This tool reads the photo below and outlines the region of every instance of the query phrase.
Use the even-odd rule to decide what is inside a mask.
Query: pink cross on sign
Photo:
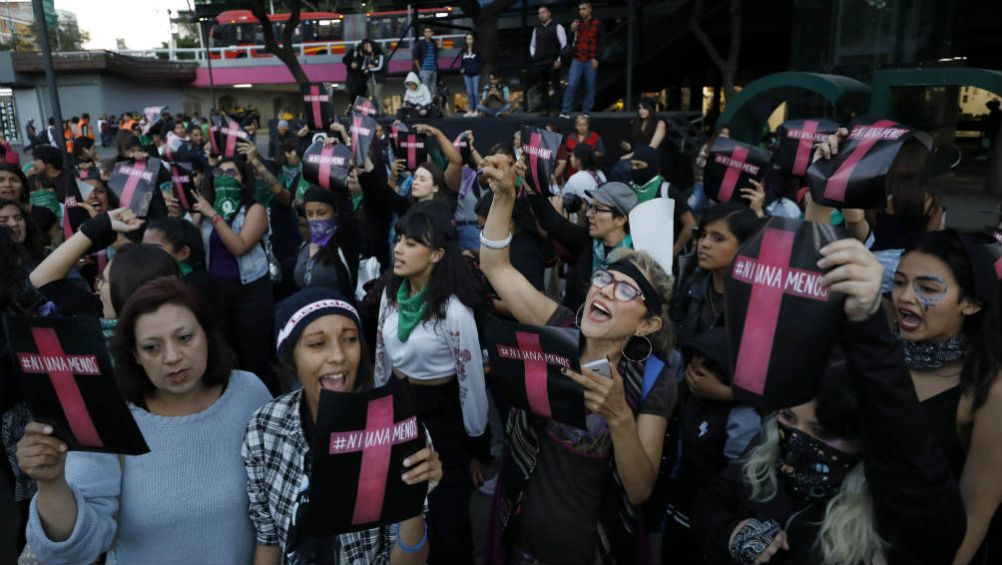
[[[171,165],[171,174],[172,180],[176,187],[177,188],[178,196],[184,210],[193,210],[191,203],[188,202],[186,194],[185,195],[184,185],[190,182],[190,177],[186,174],[182,173],[180,169],[177,165]]]
[[[783,296],[789,295],[821,301],[828,300],[828,290],[820,284],[824,273],[793,268],[789,265],[795,238],[795,232],[771,228],[767,228],[762,235],[758,259],[740,255],[735,258],[731,274],[732,278],[752,285],[735,370],[734,385],[759,395],[763,394],[772,354]]]
[[[121,193],[120,202],[124,207],[131,207],[131,205],[136,188],[141,180],[152,181],[152,175],[147,169],[147,165],[146,161],[136,161],[132,166],[124,165],[118,171],[128,176]]]
[[[856,125],[850,134],[849,140],[858,140],[858,144],[826,182],[824,193],[824,198],[837,202],[844,202],[848,183],[853,172],[858,164],[873,147],[880,141],[897,139],[908,131],[901,128],[891,128],[895,123],[889,120],[880,120],[871,125]]]
[[[404,139],[399,145],[406,150],[407,160],[407,167],[409,170],[413,170],[417,168],[417,148],[424,148],[424,142],[418,140],[416,134],[404,134]]]
[[[742,146],[735,146],[729,157],[725,155],[717,155],[716,160],[726,166],[726,170],[719,189],[717,201],[721,202],[730,202],[734,191],[737,187],[738,180],[748,157],[749,152],[747,148]]]
[[[814,120],[806,120],[801,131],[797,132],[799,140],[794,164],[792,174],[796,176],[804,176],[810,163],[810,159],[815,137],[819,123]],[[791,137],[792,130],[791,132],[787,132],[787,136]]]
[[[335,455],[362,451],[362,459],[356,496],[352,519],[352,524],[364,524],[378,521],[382,513],[393,445],[404,443],[415,439],[419,434],[417,419],[413,416],[399,422],[393,422],[393,395],[389,395],[369,401],[365,429],[361,430],[331,433],[328,453]]]
[[[79,388],[75,380],[75,375],[100,376],[100,370],[96,355],[68,355],[64,353],[55,328],[35,327],[30,330],[39,353],[18,353],[17,357],[22,374],[48,374],[71,431],[79,444],[86,447],[102,447],[103,443],[94,425]]]
[[[311,113],[313,120],[314,129],[322,130],[324,126],[323,122],[321,107],[321,102],[328,102],[328,97],[321,94],[319,85],[309,85],[309,94],[305,97],[305,101],[309,103],[311,108]]]
[[[521,351],[536,354],[524,356],[525,378],[526,395],[532,412],[552,419],[552,411],[549,400],[548,387],[548,372],[547,365],[541,348],[539,335],[525,332],[516,332],[516,338],[518,346]]]

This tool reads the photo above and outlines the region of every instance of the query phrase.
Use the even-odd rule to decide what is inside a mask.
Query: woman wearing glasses
[[[481,267],[493,287],[520,323],[531,324],[581,328],[581,365],[604,358],[610,361],[611,378],[587,369],[564,372],[582,386],[588,415],[586,430],[544,420],[517,409],[508,416],[506,449],[497,492],[497,515],[493,521],[490,562],[534,563],[541,562],[586,563],[607,562],[611,552],[619,553],[623,534],[633,529],[635,507],[650,497],[659,469],[667,422],[674,407],[675,381],[663,371],[643,395],[645,359],[652,354],[664,356],[670,349],[670,324],[666,315],[672,280],[648,254],[622,249],[613,250],[595,270],[582,307],[575,313],[534,288],[509,262],[509,225],[515,202],[515,170],[503,156],[488,157],[483,168],[495,196],[481,238]],[[602,206],[598,193],[612,182],[594,192],[594,205]],[[594,210],[589,213],[590,221],[597,216]]]
[[[575,258],[567,277],[568,283],[563,305],[573,310],[581,305],[589,288],[589,278],[593,270],[611,265],[611,252],[621,248],[632,249],[633,245],[628,223],[629,213],[638,203],[637,193],[628,185],[618,182],[608,182],[591,191],[586,191],[585,195],[590,204],[584,209],[587,222],[585,226],[578,226],[558,213],[550,203],[547,195],[533,195],[529,199],[540,225],[555,242],[559,243]]]
[[[273,290],[269,274],[269,262],[262,242],[270,230],[267,213],[263,205],[253,202],[254,175],[247,163],[240,159],[222,158],[213,172],[211,202],[196,191],[196,209],[202,217],[197,221],[202,233],[207,271],[218,280],[229,300],[226,314],[235,333],[233,342],[236,346],[239,368],[257,373],[273,394],[279,393],[277,378],[270,366],[272,348],[270,335],[274,316]]]

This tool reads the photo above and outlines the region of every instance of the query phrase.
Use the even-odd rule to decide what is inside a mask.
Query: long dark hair
[[[189,247],[189,256],[188,263],[195,268],[204,268],[205,262],[205,256],[204,245],[201,234],[198,229],[189,221],[173,217],[162,217],[150,221],[146,228],[147,231],[160,231],[168,242],[177,250],[185,247]]]
[[[732,233],[741,244],[756,231],[762,225],[762,220],[744,204],[737,202],[718,203],[703,214],[698,225],[699,232],[703,231],[709,224],[723,219]]]
[[[891,165],[886,178],[886,192],[891,196],[895,215],[917,217],[927,217],[926,209],[927,183],[929,173],[929,152],[919,141],[909,141],[900,150]]]
[[[219,168],[223,163],[233,163],[241,175],[242,193],[241,205],[249,209],[250,206],[255,203],[254,196],[255,175],[254,171],[248,163],[243,158],[229,157],[222,157],[218,162],[215,168]],[[215,196],[214,191],[214,187],[210,179],[208,187],[211,191],[211,196],[210,200],[214,200]]]
[[[423,317],[424,321],[445,318],[447,302],[452,295],[469,308],[479,307],[483,301],[483,289],[464,258],[458,244],[458,236],[451,220],[452,215],[447,206],[435,200],[414,204],[396,225],[397,237],[409,237],[434,250],[441,248],[444,252],[443,258],[434,265],[425,293],[427,306]],[[391,268],[386,289],[387,297],[391,304],[396,304],[397,293],[404,279],[393,274]]]
[[[25,225],[25,239],[20,245],[25,254],[25,260],[32,263],[38,263],[45,257],[45,245],[43,242],[43,235],[25,205],[18,201],[6,199],[0,199],[0,209],[10,206],[16,207],[21,214]]]
[[[476,34],[472,32],[468,32],[464,35],[463,44],[463,48],[462,53],[468,53],[477,54],[479,45],[478,44],[478,40]],[[469,46],[466,43],[466,37],[468,36],[473,37],[473,44]]]
[[[948,265],[957,281],[960,291],[959,299],[967,298],[981,307],[980,312],[966,317],[961,331],[968,340],[969,346],[960,377],[960,385],[965,393],[969,391],[973,392],[973,409],[977,410],[986,400],[990,389],[1002,368],[1002,351],[999,347],[1002,339],[1002,286],[995,280],[989,280],[990,296],[979,298],[975,292],[975,282],[976,270],[971,256],[961,239],[961,235],[954,230],[927,232],[913,245],[905,249],[905,253],[918,252],[933,256]]]
[[[636,140],[644,139],[649,140],[653,135],[658,119],[656,112],[656,103],[654,99],[649,97],[644,97],[639,100],[638,105],[637,116],[634,122],[633,133],[633,138]],[[639,114],[640,108],[646,108],[649,112],[648,118],[644,119],[640,118]]]
[[[18,177],[22,185],[21,194],[19,200],[22,204],[27,205],[29,202],[29,193],[31,188],[24,172],[17,166],[4,162],[0,163],[0,171],[4,171],[9,172]]]
[[[112,259],[109,271],[110,298],[117,317],[122,311],[128,300],[136,290],[155,278],[167,276],[176,276],[180,273],[176,262],[167,252],[157,246],[139,243],[126,245],[119,249]]]
[[[174,304],[190,310],[205,333],[208,353],[206,368],[202,380],[208,387],[227,383],[235,364],[235,356],[229,348],[219,326],[210,309],[200,294],[178,278],[170,276],[158,278],[147,283],[134,292],[124,306],[111,346],[116,366],[115,374],[121,390],[128,401],[140,406],[145,406],[145,396],[154,391],[155,387],[134,355],[136,349],[135,326],[140,316],[154,312],[165,304]]]
[[[0,224],[0,313],[17,313],[28,312],[42,298],[28,286],[27,257],[23,248],[20,244],[14,241],[10,229],[6,226]],[[4,340],[0,335],[0,344]]]
[[[450,191],[445,179],[444,170],[435,161],[426,161],[419,164],[415,170],[423,168],[429,172],[432,178],[433,183],[438,189],[433,198],[434,201],[439,201],[451,206],[449,195]]]

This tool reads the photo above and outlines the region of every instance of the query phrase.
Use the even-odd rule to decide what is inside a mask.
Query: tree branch
[[[726,72],[728,61],[725,61],[709,38],[701,28],[699,24],[702,8],[703,0],[696,0],[693,9],[690,20],[690,27],[699,42],[703,45],[712,61],[722,72]],[[732,2],[738,2],[741,0],[732,0]],[[734,46],[732,40],[732,52]]]
[[[283,30],[283,40],[281,46],[276,39],[272,23],[268,16],[268,10],[265,4],[265,0],[250,0],[250,9],[260,24],[265,43],[266,50],[273,54],[283,62],[289,70],[295,80],[300,84],[305,84],[310,82],[297,57],[292,45],[292,39],[295,28],[299,25],[302,5],[302,0],[289,0],[290,17]]]
[[[741,21],[742,17],[741,6],[741,0],[731,0],[730,10],[731,18],[731,29],[730,46],[728,58],[728,63],[732,69],[736,69],[738,64],[741,44]]]

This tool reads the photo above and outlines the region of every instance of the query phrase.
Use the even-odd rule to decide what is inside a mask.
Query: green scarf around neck
[[[593,238],[593,255],[592,270],[607,267],[610,263],[606,255],[604,243],[601,239]],[[626,234],[625,238],[612,249],[628,248],[633,249],[633,244],[631,234]]]
[[[398,339],[402,342],[407,342],[412,332],[420,322],[426,310],[425,291],[423,290],[410,297],[410,289],[411,287],[409,279],[404,279],[399,288],[397,294],[397,307],[399,320],[397,333]]]
[[[660,189],[664,180],[661,175],[656,175],[643,186],[638,186],[634,183],[633,185],[634,189],[638,196],[638,204],[646,202],[659,196]]]
[[[181,278],[184,278],[190,275],[194,271],[194,267],[189,261],[185,260],[177,261],[178,268],[181,274]]]

